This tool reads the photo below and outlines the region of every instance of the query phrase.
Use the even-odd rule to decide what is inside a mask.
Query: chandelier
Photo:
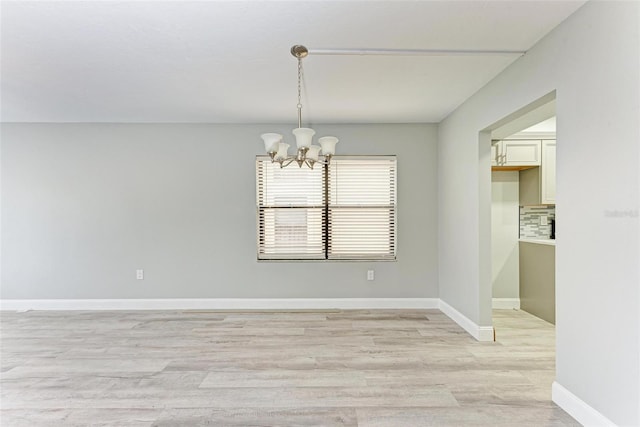
[[[312,170],[315,163],[325,164],[329,164],[331,158],[335,153],[335,146],[338,142],[338,138],[331,136],[325,136],[318,139],[319,146],[311,143],[315,132],[312,128],[302,128],[301,80],[302,78],[302,59],[308,55],[308,50],[305,46],[299,45],[294,45],[291,49],[291,54],[298,60],[298,74],[297,87],[298,101],[297,105],[298,123],[298,127],[292,131],[296,139],[297,151],[295,155],[289,157],[288,150],[290,145],[283,142],[283,135],[275,133],[266,133],[261,135],[265,145],[265,149],[273,162],[278,162],[281,168],[288,166],[295,161],[300,168],[304,163]],[[320,161],[320,151],[325,159]]]

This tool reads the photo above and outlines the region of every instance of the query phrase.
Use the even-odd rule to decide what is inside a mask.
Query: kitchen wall
[[[556,378],[552,398],[586,425],[640,425],[640,267],[640,230],[638,210],[640,202],[640,125],[637,114],[640,109],[640,36],[639,32],[640,2],[601,2],[593,1],[585,4],[520,58],[463,104],[440,124],[438,141],[439,189],[439,276],[440,298],[479,327],[491,325],[490,223],[491,219],[490,131],[515,112],[555,91],[557,122],[557,214],[562,220],[556,252],[557,339],[556,354]]]
[[[491,208],[491,241],[492,275],[492,297],[503,299],[519,299],[519,256],[518,233],[519,211],[519,171],[494,171],[491,175],[491,195],[492,199]]]
[[[519,228],[520,238],[543,239],[549,239],[551,234],[551,219],[555,219],[555,206],[519,206]],[[541,216],[547,216],[547,225],[541,225],[540,220]]]
[[[1,129],[2,269],[0,294],[3,299],[268,298],[438,297],[437,218],[437,127],[433,125],[314,125],[319,135],[333,134],[340,138],[337,149],[340,154],[396,154],[398,162],[398,262],[256,262],[255,156],[264,152],[260,134],[267,131],[282,132],[291,140],[291,125],[108,124],[3,124]],[[135,269],[145,269],[144,281],[135,280]],[[367,269],[375,269],[375,282],[366,281]]]

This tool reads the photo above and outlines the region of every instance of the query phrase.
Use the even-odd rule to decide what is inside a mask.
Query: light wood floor
[[[498,343],[478,343],[438,310],[309,311],[305,312],[141,312],[34,312],[1,314],[1,426],[27,426],[108,425],[121,426],[296,426],[562,426],[578,424],[549,400],[554,373],[554,326],[521,311],[503,310],[494,312]]]

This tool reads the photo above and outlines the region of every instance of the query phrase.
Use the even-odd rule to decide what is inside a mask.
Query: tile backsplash
[[[525,238],[542,239],[549,238],[551,233],[551,219],[555,219],[555,206],[520,206],[520,238]],[[544,215],[547,215],[547,225],[540,225],[540,216]]]

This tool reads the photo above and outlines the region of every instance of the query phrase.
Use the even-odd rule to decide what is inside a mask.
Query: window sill
[[[358,258],[358,259],[297,259],[257,259],[257,263],[330,263],[337,262],[335,263],[356,262],[397,262],[397,258],[391,259],[363,259]]]

